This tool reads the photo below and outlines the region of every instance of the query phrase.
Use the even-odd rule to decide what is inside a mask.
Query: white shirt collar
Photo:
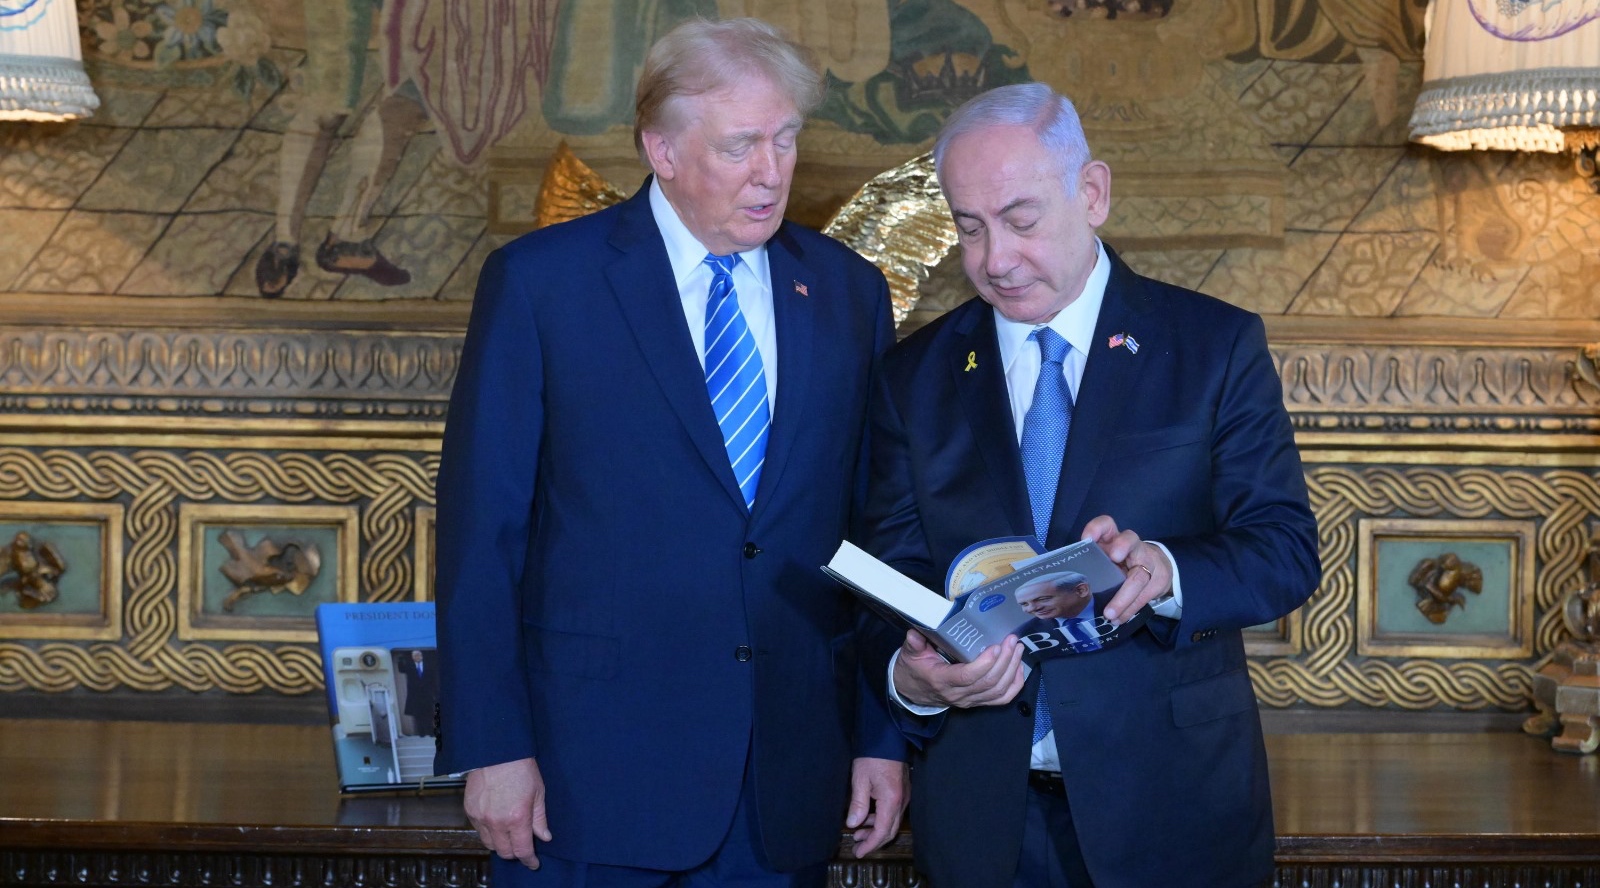
[[[1064,338],[1078,355],[1087,358],[1110,273],[1109,261],[1102,243],[1097,240],[1097,255],[1096,262],[1079,295],[1044,326],[1048,326]],[[1000,355],[1005,372],[1009,372],[1018,353],[1034,329],[1041,325],[1012,321],[994,310]]]
[[[663,239],[673,271],[675,284],[681,292],[684,288],[686,279],[704,265],[703,261],[710,251],[689,231],[661,189],[659,181],[651,176],[649,196],[651,210]],[[769,281],[766,245],[738,253],[756,282]]]

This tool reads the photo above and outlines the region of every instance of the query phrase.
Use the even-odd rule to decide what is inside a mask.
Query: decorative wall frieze
[[[1386,344],[1291,344],[1273,348],[1290,411],[1315,414],[1381,411],[1430,414],[1479,414],[1495,416],[1565,412],[1580,418],[1594,417],[1600,409],[1600,393],[1574,385],[1577,351],[1563,347],[1513,347]],[[1540,432],[1545,428],[1519,428],[1517,423],[1492,423],[1493,430]],[[1457,431],[1455,423],[1438,431]]]
[[[306,329],[266,330],[89,329],[26,326],[0,331],[0,419],[10,416],[206,416],[295,417],[319,420],[442,421],[460,358],[461,332],[442,327],[418,332]],[[1274,338],[1273,353],[1297,430],[1311,433],[1530,436],[1600,435],[1600,390],[1580,382],[1581,347],[1561,342],[1497,344],[1411,341],[1360,342],[1361,330],[1338,331],[1323,338]]]
[[[0,331],[0,386],[8,395],[0,409],[30,412],[162,409],[148,398],[166,398],[170,409],[230,409],[247,400],[286,402],[299,400],[446,401],[459,363],[460,334],[375,331],[275,330],[258,331],[67,329],[15,328]],[[65,401],[64,396],[84,397],[85,401]]]

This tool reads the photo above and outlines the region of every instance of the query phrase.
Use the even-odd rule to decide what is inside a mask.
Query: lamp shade
[[[1430,0],[1424,61],[1424,79],[1410,124],[1412,140],[1447,150],[1483,149],[1557,152],[1594,146],[1600,113],[1600,0]]]
[[[90,115],[99,104],[83,67],[74,0],[0,0],[0,120],[62,121]]]

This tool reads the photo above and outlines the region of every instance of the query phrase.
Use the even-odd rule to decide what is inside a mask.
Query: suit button
[[[1021,715],[1025,717],[1030,717],[1033,713],[1033,706],[1028,702],[1022,701],[1018,703],[1018,710]]]
[[[747,542],[743,548],[743,556],[748,559],[753,559],[762,552],[762,549],[752,542]]]
[[[735,658],[740,662],[746,662],[752,659],[753,655],[752,649],[748,646],[744,645],[740,645],[736,649],[734,653]]]

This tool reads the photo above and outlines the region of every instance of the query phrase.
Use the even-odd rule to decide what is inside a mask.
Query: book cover
[[[1151,613],[1147,605],[1118,626],[1103,617],[1103,608],[1123,582],[1124,574],[1093,541],[1082,541],[1038,556],[1026,540],[1008,538],[975,544],[956,558],[947,576],[950,598],[926,589],[847,541],[823,569],[859,595],[873,609],[903,627],[911,626],[925,632],[946,656],[961,663],[971,661],[985,648],[1015,634],[1024,646],[1024,661],[1031,664],[1048,657],[1101,651],[1121,642],[1142,626]]]
[[[435,720],[438,686],[435,613],[433,602],[321,604],[315,612],[339,782],[342,793],[462,784],[458,775],[434,776]]]

